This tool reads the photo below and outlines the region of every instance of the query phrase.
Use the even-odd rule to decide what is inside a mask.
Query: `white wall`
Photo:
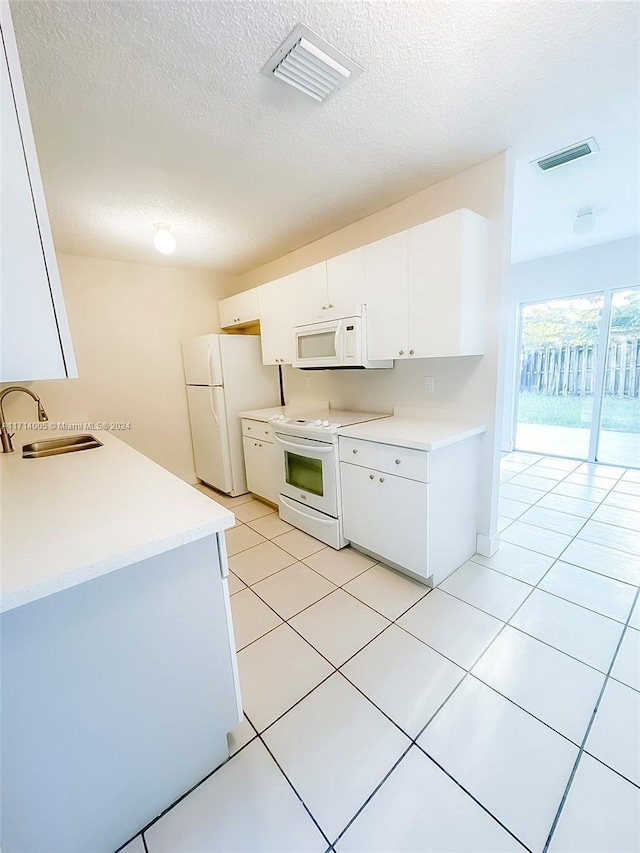
[[[395,405],[424,407],[426,416],[434,418],[464,417],[482,421],[488,426],[483,464],[483,515],[480,531],[487,536],[496,531],[499,436],[496,431],[496,416],[503,394],[499,365],[503,363],[500,349],[506,309],[505,277],[510,250],[512,187],[512,164],[510,155],[503,153],[289,254],[241,276],[239,289],[247,289],[462,207],[467,207],[490,219],[490,275],[486,353],[484,357],[419,360],[399,363],[393,370],[306,373],[289,368],[285,371],[288,402],[328,399],[334,407],[390,412]],[[424,379],[426,375],[435,377],[436,392],[428,397],[424,392]],[[389,283],[389,298],[393,299],[393,284]]]
[[[217,303],[237,287],[233,277],[204,270],[125,262],[60,254],[58,260],[80,379],[26,383],[40,395],[51,421],[131,421],[131,430],[116,433],[119,437],[174,473],[190,482],[195,482],[195,476],[181,356],[181,340],[187,337],[219,331]],[[10,420],[36,420],[34,402],[24,395],[11,394],[5,400],[5,412]]]
[[[518,365],[517,341],[518,335],[518,321],[521,304],[596,292],[627,288],[640,285],[640,240],[637,236],[622,239],[513,265],[509,273],[507,338],[505,349],[506,366],[505,401],[503,421],[503,450],[511,450],[515,435],[516,374]]]

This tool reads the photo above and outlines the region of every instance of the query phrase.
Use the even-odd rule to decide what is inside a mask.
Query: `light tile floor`
[[[246,496],[233,500],[199,488],[237,512],[238,524],[229,532],[230,590],[246,719],[229,737],[232,757],[126,847],[126,853],[212,853],[216,851],[296,851],[466,853],[528,850],[539,853],[636,853],[640,843],[640,472],[518,452],[503,457],[500,518],[503,546],[491,559],[476,555],[433,591],[348,548],[338,553],[280,521],[271,507]]]

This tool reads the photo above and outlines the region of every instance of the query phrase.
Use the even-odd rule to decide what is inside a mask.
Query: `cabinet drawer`
[[[274,442],[272,426],[268,423],[246,419],[242,419],[242,430],[243,436],[249,437],[258,440],[272,442]]]
[[[378,451],[377,456],[378,470],[391,474],[425,483],[429,483],[428,455],[426,451],[387,445],[377,445]]]
[[[364,467],[376,469],[378,460],[378,445],[374,443],[340,436],[339,441],[340,460],[349,463]]]

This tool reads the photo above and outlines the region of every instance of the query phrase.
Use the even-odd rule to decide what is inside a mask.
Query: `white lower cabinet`
[[[474,436],[431,452],[341,436],[339,440],[343,534],[351,543],[396,568],[435,586],[475,553],[478,528],[480,437]]]
[[[272,503],[277,504],[279,491],[277,471],[277,457],[275,444],[269,441],[244,435],[243,440],[247,486],[249,491],[267,500]],[[264,425],[256,423],[256,428]]]
[[[429,576],[427,543],[428,501],[428,484],[415,481],[346,463],[341,464],[343,512],[343,531],[346,538],[386,560],[424,578]]]

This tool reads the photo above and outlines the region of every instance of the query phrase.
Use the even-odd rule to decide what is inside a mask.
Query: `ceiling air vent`
[[[600,149],[595,139],[592,137],[563,149],[532,161],[532,164],[536,166],[543,171],[547,171],[581,158],[587,157],[600,152]]]
[[[303,24],[298,24],[262,69],[262,73],[288,84],[321,104],[334,92],[342,88],[362,71],[361,67],[347,57],[340,51]]]

